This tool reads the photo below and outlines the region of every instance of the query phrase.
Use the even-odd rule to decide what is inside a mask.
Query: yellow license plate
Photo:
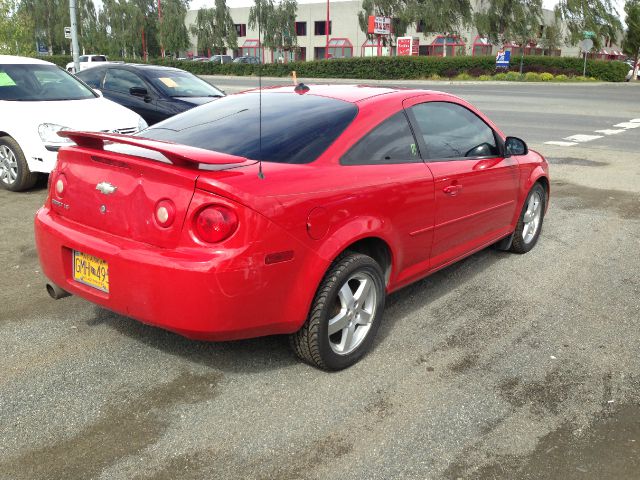
[[[102,259],[74,250],[73,253],[73,279],[76,281],[92,287],[107,293],[109,292],[109,282],[108,263]]]

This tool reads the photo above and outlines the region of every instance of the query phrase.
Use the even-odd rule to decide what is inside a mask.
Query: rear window
[[[352,103],[324,97],[286,93],[267,92],[262,94],[261,105],[258,92],[229,96],[190,110],[143,131],[140,135],[152,139],[168,141],[263,161],[298,164],[310,163],[326,150],[353,120],[357,113],[357,107]]]

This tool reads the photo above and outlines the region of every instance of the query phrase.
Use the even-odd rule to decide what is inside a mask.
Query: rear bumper
[[[91,230],[64,219],[44,207],[38,211],[35,221],[35,237],[43,272],[54,283],[69,292],[118,313],[190,338],[209,340],[228,340],[294,332],[303,324],[311,298],[296,287],[297,278],[304,269],[300,265],[302,255],[297,255],[294,260],[272,265],[265,265],[263,252],[250,248],[242,252],[233,252],[210,249],[164,249]],[[109,264],[109,294],[73,280],[73,249],[104,259]]]

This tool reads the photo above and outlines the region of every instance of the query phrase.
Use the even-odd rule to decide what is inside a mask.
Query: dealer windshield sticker
[[[16,84],[10,76],[5,72],[0,72],[0,86],[15,86]]]
[[[163,77],[158,79],[168,87],[170,88],[174,88],[178,87],[178,84],[172,79],[167,77]]]

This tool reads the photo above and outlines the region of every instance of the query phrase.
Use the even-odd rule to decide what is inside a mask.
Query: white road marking
[[[599,133],[606,135],[613,135],[621,133],[626,131],[626,129],[606,129],[602,130],[597,130],[594,132]]]
[[[563,146],[568,147],[577,145],[578,144],[574,142],[558,141],[547,141],[549,142],[545,142],[545,144],[550,145]]]
[[[614,125],[616,127],[628,129],[636,128],[640,127],[640,122],[636,122],[632,121],[630,122],[624,122]]]
[[[598,139],[603,137],[600,135],[593,135],[577,134],[567,137],[565,137],[564,140],[575,142],[580,142],[578,143],[586,142]]]

